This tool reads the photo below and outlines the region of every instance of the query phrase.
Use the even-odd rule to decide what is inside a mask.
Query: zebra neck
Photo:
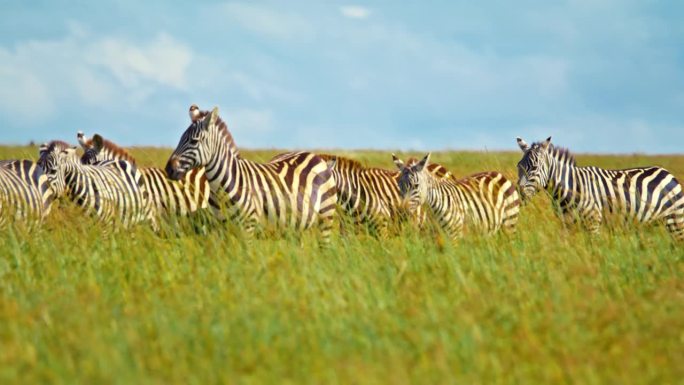
[[[241,158],[234,152],[228,143],[225,143],[220,146],[206,166],[206,170],[205,174],[210,186],[212,192],[216,192],[222,190],[229,192],[234,190],[233,186],[245,186],[241,179],[244,178],[241,168],[241,163],[250,161]]]
[[[426,202],[433,210],[439,207],[443,197],[448,192],[447,181],[436,180],[432,175],[428,175],[425,180],[427,187],[427,191]]]
[[[83,173],[83,167],[79,164],[74,164],[68,163],[63,166],[63,175],[66,187],[77,183],[78,174],[79,175]]]
[[[345,169],[345,172],[341,172],[337,175],[335,175],[338,190],[338,194],[346,201],[352,201],[356,202],[360,194],[360,191],[363,187],[359,181],[361,176],[359,172],[353,172]]]
[[[552,199],[557,200],[564,200],[576,190],[575,184],[579,181],[576,177],[576,167],[566,158],[559,158],[553,155],[550,159],[548,180],[546,187],[547,191],[551,194]]]
[[[52,188],[48,186],[46,190],[48,190],[43,192],[43,209],[47,211],[51,208],[52,203],[57,199],[59,198],[56,193]]]

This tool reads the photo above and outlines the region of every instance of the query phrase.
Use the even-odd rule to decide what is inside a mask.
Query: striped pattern
[[[321,230],[322,242],[328,243],[337,197],[334,178],[325,161],[310,152],[298,152],[282,154],[263,164],[242,158],[225,122],[218,116],[218,107],[211,112],[201,112],[193,105],[190,111],[193,122],[183,134],[176,149],[168,161],[166,169],[169,178],[181,180],[190,169],[205,166],[207,178],[211,187],[210,205],[221,215],[225,215],[243,226],[250,234],[258,222],[265,222],[291,226],[301,230],[311,227],[317,223]]]
[[[424,204],[432,210],[441,226],[452,239],[461,238],[465,224],[471,225],[475,228],[488,234],[502,230],[509,233],[515,231],[519,215],[520,199],[513,183],[508,180],[499,172],[485,172],[473,175],[463,179],[456,179],[442,167],[435,167],[430,171],[429,154],[419,161],[410,161],[406,164],[393,155],[394,162],[400,170],[399,187],[402,195],[408,202],[409,210],[415,210]]]
[[[149,192],[152,201],[158,214],[167,216],[184,216],[202,209],[208,208],[209,204],[210,187],[206,178],[204,168],[191,169],[180,182],[168,179],[164,170],[152,167],[139,167],[142,177],[143,189]],[[81,159],[82,164],[93,164],[107,160],[124,160],[136,166],[136,159],[124,149],[97,134],[90,140],[80,131],[77,135],[78,142],[84,150],[84,154]]]
[[[148,194],[142,187],[141,175],[135,166],[126,161],[110,161],[102,162],[96,165],[82,165],[73,148],[62,142],[56,141],[42,147],[39,163],[48,174],[48,179],[54,186],[64,185],[63,190],[68,197],[88,212],[94,213],[99,220],[110,226],[117,225],[128,227],[136,223],[150,220],[155,231],[158,229],[154,215],[154,207],[149,199]]]
[[[387,235],[388,226],[390,222],[405,219],[409,214],[398,187],[399,172],[380,168],[365,167],[359,161],[336,155],[326,154],[318,154],[321,158],[325,160],[332,169],[338,192],[338,204],[358,223],[366,224],[383,236]],[[415,210],[411,211],[411,219],[420,226],[425,222],[426,214],[419,205]],[[450,176],[449,170],[438,164],[430,164],[429,171],[439,177]]]
[[[402,211],[402,202],[397,185],[398,172],[377,168],[366,168],[358,161],[343,157],[327,154],[318,154],[322,159],[326,161],[332,170],[337,189],[338,204],[359,223],[364,223],[384,236],[386,233],[389,220],[401,216]]]
[[[529,200],[538,190],[547,190],[559,210],[565,222],[574,222],[576,218],[580,219],[587,229],[593,233],[598,233],[606,213],[629,222],[646,223],[657,221],[664,221],[668,230],[676,240],[684,240],[684,196],[681,185],[671,173],[660,167],[646,167],[618,170],[607,170],[596,167],[578,167],[568,150],[552,146],[550,137],[543,141],[529,145],[521,138],[516,139],[524,155],[518,165],[519,179],[518,184],[524,198]]]
[[[0,161],[0,228],[4,227],[8,221],[20,221],[31,226],[40,223],[50,211],[51,205],[55,197],[47,178],[42,169],[37,163],[27,160]]]

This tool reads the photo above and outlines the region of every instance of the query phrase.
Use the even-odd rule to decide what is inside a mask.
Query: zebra
[[[94,213],[99,220],[108,225],[121,224],[124,228],[140,222],[150,221],[153,229],[158,232],[158,227],[154,216],[155,212],[152,203],[143,187],[140,173],[134,165],[126,161],[109,161],[101,162],[96,165],[82,165],[76,153],[76,148],[60,141],[53,141],[40,147],[40,157],[38,163],[47,173],[49,183],[59,195],[67,195],[69,199],[90,212]]]
[[[51,205],[55,198],[55,193],[49,184],[47,176],[38,164],[29,160],[2,160],[0,164],[0,214],[0,228],[4,228],[8,220],[12,218],[26,223],[30,226],[41,223],[50,211]]]
[[[258,163],[242,158],[226,124],[219,116],[218,106],[210,112],[201,110],[194,104],[189,110],[193,121],[182,135],[178,145],[167,162],[166,171],[170,179],[181,180],[190,169],[205,166],[207,178],[211,187],[210,203],[215,213],[222,214],[226,209],[229,218],[244,226],[244,230],[251,235],[259,221],[273,223],[283,226],[288,225],[299,230],[310,228],[317,222],[321,232],[321,244],[328,244],[335,212],[337,196],[334,177],[326,162],[313,153],[301,151],[282,154],[265,163]]]
[[[461,238],[464,224],[468,223],[488,234],[502,230],[507,233],[513,233],[518,220],[520,205],[520,198],[514,184],[501,173],[494,171],[478,173],[462,179],[457,179],[441,167],[436,167],[430,172],[429,163],[430,153],[419,161],[409,161],[405,164],[393,154],[393,160],[400,172],[398,185],[403,198],[407,200],[409,210],[414,210],[423,205],[427,205],[435,215],[440,225],[451,239]]]
[[[317,154],[320,158],[326,161],[331,169],[336,183],[338,203],[342,209],[354,218],[357,224],[366,223],[381,236],[385,237],[390,219],[403,215],[399,193],[396,184],[397,172],[378,168],[371,168],[363,166],[359,161],[344,157],[328,154]]]
[[[409,213],[404,206],[404,202],[398,187],[399,172],[382,168],[366,167],[359,161],[341,156],[329,154],[318,154],[332,169],[338,192],[338,204],[359,223],[366,223],[382,237],[386,236],[390,221],[394,219],[405,220]],[[421,206],[416,211],[411,213],[410,219],[420,227],[424,224],[426,216]],[[443,166],[436,164],[430,164],[429,171],[439,177],[444,177],[451,174]]]
[[[208,208],[210,190],[205,173],[204,168],[191,169],[181,181],[174,181],[167,178],[164,170],[153,167],[139,167],[145,190],[149,192],[157,213],[166,216],[186,216],[199,210]],[[88,139],[83,132],[79,131],[76,138],[85,152],[81,159],[82,164],[93,164],[106,160],[124,160],[137,166],[135,158],[129,152],[110,141],[105,139],[100,134],[95,134],[92,139]]]
[[[517,142],[524,155],[517,165],[519,176],[518,185],[524,200],[529,200],[541,189],[548,191],[564,223],[573,223],[577,217],[590,233],[597,234],[606,214],[641,223],[664,221],[668,230],[675,240],[684,240],[684,196],[682,186],[674,176],[664,168],[654,166],[617,170],[608,170],[592,166],[584,167],[577,166],[574,157],[567,149],[554,146],[549,136],[545,141],[536,142],[531,145],[518,136]]]

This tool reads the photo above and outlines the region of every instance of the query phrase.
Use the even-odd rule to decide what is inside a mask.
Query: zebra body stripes
[[[181,181],[175,181],[168,179],[165,171],[159,168],[151,167],[139,167],[143,183],[143,189],[148,192],[158,214],[169,216],[177,215],[184,216],[199,210],[208,208],[208,203],[210,192],[210,188],[206,178],[204,168],[198,168],[189,171]],[[96,134],[92,139],[87,139],[82,132],[78,132],[77,139],[85,152],[81,159],[82,164],[93,164],[107,160],[124,160],[137,165],[134,157],[124,149]]]
[[[349,215],[353,216],[357,223],[366,223],[372,228],[385,235],[389,219],[399,215],[401,208],[401,201],[396,180],[398,173],[380,168],[366,168],[358,161],[343,157],[326,154],[318,154],[322,159],[326,161],[331,168],[336,183],[338,203]]]
[[[218,116],[218,107],[211,112],[201,111],[193,104],[190,111],[193,122],[183,134],[176,149],[167,163],[166,170],[169,177],[176,180],[182,179],[189,170],[198,167],[205,167],[207,178],[211,187],[210,204],[219,215],[227,214],[230,218],[243,225],[246,231],[251,233],[258,222],[267,222],[291,226],[297,229],[309,228],[318,223],[321,230],[322,243],[328,242],[332,224],[337,196],[333,176],[325,161],[310,152],[298,152],[282,154],[265,163],[258,163],[242,158],[225,122]]]
[[[404,219],[409,214],[399,191],[398,182],[400,173],[396,171],[364,166],[359,161],[335,155],[325,154],[318,154],[321,158],[327,161],[333,172],[338,192],[338,204],[359,223],[366,223],[372,228],[378,231],[381,236],[386,235],[388,225],[392,219]],[[411,214],[410,219],[420,225],[424,223],[426,214],[419,205]],[[429,172],[439,176],[450,175],[444,167],[438,164],[430,164]]]
[[[88,211],[95,214],[98,219],[108,225],[120,225],[127,227],[133,224],[149,220],[156,231],[158,229],[154,215],[154,208],[146,192],[142,187],[141,175],[135,166],[126,161],[107,161],[92,165],[82,165],[75,152],[74,148],[63,142],[55,141],[41,147],[39,164],[46,170],[51,186],[61,195],[65,194],[74,202]]]
[[[435,168],[430,172],[428,163],[430,153],[421,160],[404,163],[393,155],[393,159],[401,173],[398,184],[403,197],[408,200],[409,209],[414,210],[423,205],[429,207],[442,227],[452,239],[462,237],[464,224],[468,224],[489,234],[502,230],[510,233],[514,231],[518,220],[520,205],[520,199],[514,185],[500,173],[495,171],[479,173],[460,180],[454,178],[444,169]]]
[[[668,230],[676,240],[684,241],[684,195],[681,185],[671,173],[660,167],[647,167],[619,170],[608,170],[595,167],[578,167],[568,150],[553,146],[550,137],[543,141],[528,145],[522,138],[517,138],[518,144],[524,154],[518,165],[519,179],[518,184],[524,199],[529,199],[538,191],[543,189],[549,192],[552,200],[559,210],[564,222],[573,222],[577,217],[591,233],[598,233],[605,216],[609,214],[628,221],[646,223],[657,221],[664,221]]]
[[[49,212],[55,196],[49,184],[48,179],[43,170],[37,163],[27,160],[10,160],[0,162],[0,228],[4,227],[8,220],[17,220],[31,225],[40,223]]]

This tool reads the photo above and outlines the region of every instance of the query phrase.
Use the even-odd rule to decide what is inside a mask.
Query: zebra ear
[[[39,148],[39,157],[42,157],[47,153],[48,149],[48,144],[46,143],[42,143]]]
[[[77,147],[75,146],[71,147],[69,147],[62,150],[63,153],[69,156],[75,155]]]
[[[93,143],[96,150],[101,150],[103,146],[103,139],[101,135],[97,134],[96,133],[93,137]]]
[[[431,153],[427,153],[421,161],[417,163],[416,168],[417,171],[421,171],[424,167],[426,167],[429,162],[429,159],[431,155]]]
[[[210,118],[209,125],[204,127],[208,127],[214,126],[218,118],[219,112],[219,111],[218,107],[214,107],[214,108],[211,113]]]
[[[519,137],[516,138],[518,144],[520,148],[523,152],[527,151],[529,148],[529,146],[527,142],[523,139]]]
[[[545,149],[549,147],[549,145],[551,142],[552,137],[550,136],[542,143],[542,147]]]
[[[396,165],[399,170],[405,169],[404,168],[405,166],[403,161],[400,159],[393,153],[392,156],[394,164]]]

